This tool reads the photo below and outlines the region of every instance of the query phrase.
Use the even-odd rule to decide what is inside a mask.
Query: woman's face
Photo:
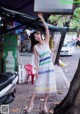
[[[36,41],[41,41],[42,40],[41,37],[41,33],[39,32],[35,33],[34,36]]]

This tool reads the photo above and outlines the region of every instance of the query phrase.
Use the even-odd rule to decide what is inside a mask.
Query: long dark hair
[[[41,34],[42,33],[38,31],[34,31],[33,34],[32,32],[30,36],[31,40],[31,48],[32,52],[33,50],[34,45],[38,44],[39,42],[35,40],[34,34],[39,33]]]

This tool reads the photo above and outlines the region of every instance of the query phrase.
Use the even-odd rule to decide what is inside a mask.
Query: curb
[[[66,85],[69,90],[70,84],[70,83],[65,74],[61,67],[58,67],[58,68],[61,73]]]

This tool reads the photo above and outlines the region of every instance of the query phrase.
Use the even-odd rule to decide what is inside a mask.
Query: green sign
[[[60,0],[60,4],[66,4],[64,5],[69,4],[79,4],[80,2],[80,1],[76,1],[70,0]]]
[[[17,64],[17,36],[16,35],[6,34],[4,36],[3,43],[4,57],[4,72],[14,72],[16,70]]]

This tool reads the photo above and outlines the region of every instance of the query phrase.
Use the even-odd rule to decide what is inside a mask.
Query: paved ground
[[[60,66],[55,66],[56,81],[57,87],[57,93],[51,94],[48,101],[48,107],[50,110],[51,112],[52,107],[55,107],[57,103],[59,103],[66,95],[68,91],[69,85],[70,87],[70,82],[72,79],[74,75],[75,71],[77,67],[78,62],[80,55],[80,48],[75,48],[75,54],[73,56],[69,57],[61,57],[61,58],[63,61],[64,62],[68,65],[63,68],[59,67]],[[16,95],[15,95],[16,97],[14,101],[15,102],[13,102],[9,105],[10,107],[10,114],[24,114],[23,110],[25,106],[29,104],[31,98],[33,87],[31,84],[31,83],[27,84],[17,84],[16,89]],[[38,95],[35,100],[35,104],[34,109],[29,113],[32,114],[40,114],[40,113],[43,109],[43,103],[42,101],[44,100],[44,96],[42,95]]]
[[[63,71],[64,71],[68,80],[71,81],[73,77],[77,67],[80,56],[80,48],[76,47],[75,48],[75,53],[71,56],[61,57],[61,59],[63,62],[67,64],[67,66],[63,67]]]
[[[30,83],[28,84],[21,84],[16,86],[16,95],[15,95],[16,97],[14,101],[14,103],[13,101],[10,105],[10,114],[24,114],[23,110],[25,106],[29,104],[31,98],[33,87]],[[55,107],[57,103],[58,103],[64,98],[68,91],[69,82],[66,77],[63,71],[60,67],[56,66],[55,67],[56,80],[57,88],[57,93],[51,94],[48,101],[48,107],[50,110],[51,112],[52,107]],[[35,104],[34,109],[29,113],[32,114],[39,114],[43,109],[43,102],[42,102],[44,98],[44,96],[42,95],[38,95],[35,100]]]

